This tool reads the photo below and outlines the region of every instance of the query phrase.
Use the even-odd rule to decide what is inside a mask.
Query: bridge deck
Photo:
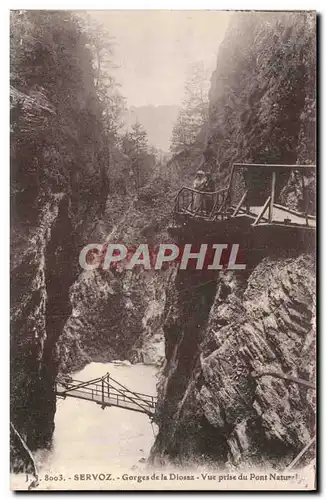
[[[302,226],[306,224],[306,219],[304,215],[297,214],[288,210],[284,207],[274,205],[273,210],[273,218],[272,223],[287,223],[294,224]],[[237,217],[245,215],[251,216],[255,218],[259,215],[263,207],[261,206],[249,206],[249,211],[247,214],[243,209],[235,216]],[[316,228],[316,220],[312,217],[308,216],[308,226]],[[268,218],[268,211],[263,216],[260,223],[261,224],[265,223],[270,224]]]
[[[155,413],[156,397],[131,391],[108,375],[107,373],[105,376],[94,380],[84,382],[72,379],[67,383],[57,380],[56,387],[56,395],[63,398],[70,397],[94,402],[102,406],[103,408],[113,406],[138,412],[146,414],[152,418]]]
[[[174,214],[185,222],[185,218],[189,220],[194,219],[214,224],[229,222],[231,226],[243,223],[244,230],[250,223],[255,229],[259,226],[270,226],[301,230],[316,230],[316,218],[314,214],[314,197],[312,193],[316,180],[314,165],[301,165],[243,164],[235,163],[232,167],[228,186],[213,192],[200,190],[184,186],[179,191],[175,199]],[[300,212],[283,205],[289,203],[280,196],[282,186],[297,192],[297,197],[300,202]],[[266,198],[261,206],[249,205],[256,197],[260,188],[257,184],[257,179],[261,179],[265,189],[260,195]],[[292,184],[287,187],[290,178]]]
[[[307,218],[299,213],[294,213],[286,208],[274,205],[273,210],[273,218],[270,223],[268,216],[268,211],[262,216],[259,225],[267,225],[280,224],[311,228],[316,229],[316,219],[308,214]],[[229,217],[224,216],[225,219],[245,217],[249,217],[254,221],[258,216],[262,210],[263,206],[249,206],[248,211],[244,208],[241,208],[235,216],[229,215]],[[213,221],[213,218],[203,211],[195,213],[190,210],[186,209],[181,209],[178,213],[209,221]],[[236,207],[232,205],[229,210],[235,210]],[[306,223],[308,218],[308,224]]]
[[[66,393],[63,393],[57,390],[57,395],[63,397],[71,397],[88,401],[95,402],[106,407],[114,406],[143,413],[148,413],[151,411],[149,409],[143,408],[127,399],[121,399],[119,395],[111,396],[113,397],[104,396],[104,399],[102,399],[102,394],[98,392],[90,393],[86,391],[78,390],[72,390]],[[153,405],[153,414],[155,409],[155,405]]]

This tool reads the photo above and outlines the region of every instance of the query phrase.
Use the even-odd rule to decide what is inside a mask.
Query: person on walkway
[[[196,191],[205,191],[204,187],[207,179],[204,171],[202,170],[198,170],[196,176],[194,180],[193,187]],[[204,208],[203,203],[203,197],[201,194],[197,193],[193,193],[192,206],[192,211],[199,212]]]
[[[203,191],[208,192],[214,192],[215,190],[215,184],[213,180],[212,175],[211,173],[207,173],[206,176],[206,180]],[[214,205],[214,196],[212,195],[204,195],[204,208],[205,212],[210,213]]]

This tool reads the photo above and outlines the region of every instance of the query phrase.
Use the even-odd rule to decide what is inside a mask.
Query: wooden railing
[[[157,399],[155,396],[137,392],[130,390],[112,377],[108,373],[102,377],[88,381],[81,381],[73,379],[66,382],[59,380],[56,383],[56,394],[61,397],[74,397],[88,400],[101,404],[103,408],[106,406],[115,406],[148,414],[150,416],[154,416]]]
[[[186,187],[181,188],[176,197],[174,211],[178,215],[187,215],[196,218],[202,218],[212,221],[235,217],[239,214],[250,212],[250,201],[252,193],[259,190],[259,186],[254,188],[243,181],[242,192],[238,193],[238,199],[236,199],[235,192],[237,190],[235,177],[240,169],[246,171],[256,169],[265,169],[266,175],[270,176],[270,185],[265,202],[261,202],[259,213],[254,219],[253,226],[257,226],[264,218],[264,223],[278,223],[283,223],[284,220],[280,222],[274,216],[274,212],[280,210],[296,216],[303,219],[300,226],[315,227],[315,216],[309,213],[308,206],[307,187],[305,184],[304,172],[315,170],[315,165],[289,165],[267,164],[249,164],[235,163],[232,167],[228,187],[214,192],[200,191]],[[285,206],[277,203],[276,194],[276,187],[277,175],[291,171],[296,171],[300,177],[301,181],[300,189],[303,202],[303,209],[301,212],[292,210]],[[285,213],[285,224],[291,225],[287,220]],[[265,215],[268,209],[268,216]]]
[[[199,191],[192,188],[184,187],[177,193],[175,204],[175,213],[182,214],[189,214],[196,216],[207,218],[213,218],[217,216],[220,210],[224,205],[228,189],[228,188],[213,192],[205,191]]]
[[[228,197],[231,198],[232,183],[235,173],[239,169],[265,169],[270,175],[270,190],[269,195],[266,200],[255,220],[252,226],[257,226],[261,221],[268,209],[268,214],[267,219],[269,224],[279,222],[274,219],[274,213],[276,208],[286,212],[303,218],[306,226],[310,226],[309,222],[316,220],[314,216],[308,213],[308,199],[306,193],[306,188],[304,178],[304,171],[315,171],[315,165],[294,165],[264,164],[247,164],[235,163],[232,169]],[[302,212],[293,210],[283,205],[276,203],[276,183],[277,175],[281,173],[287,172],[290,170],[299,172],[301,183],[301,193],[303,201],[304,209]],[[235,216],[242,209],[248,210],[247,197],[250,190],[250,186],[248,186],[235,211],[232,215]]]

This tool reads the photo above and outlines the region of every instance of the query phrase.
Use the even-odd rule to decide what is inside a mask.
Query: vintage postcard
[[[316,490],[316,409],[315,252],[316,230],[316,13],[312,11],[116,10],[11,10],[10,19],[11,313],[10,478],[11,490],[277,490]]]

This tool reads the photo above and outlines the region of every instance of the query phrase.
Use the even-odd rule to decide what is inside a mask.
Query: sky
[[[115,38],[116,43],[114,61],[119,67],[115,72],[116,77],[122,86],[121,91],[126,98],[128,106],[158,105],[180,104],[183,98],[185,78],[190,64],[202,60],[210,75],[215,70],[218,47],[223,38],[231,14],[225,11],[146,10],[107,10],[105,11],[89,11],[89,14],[104,25]]]

